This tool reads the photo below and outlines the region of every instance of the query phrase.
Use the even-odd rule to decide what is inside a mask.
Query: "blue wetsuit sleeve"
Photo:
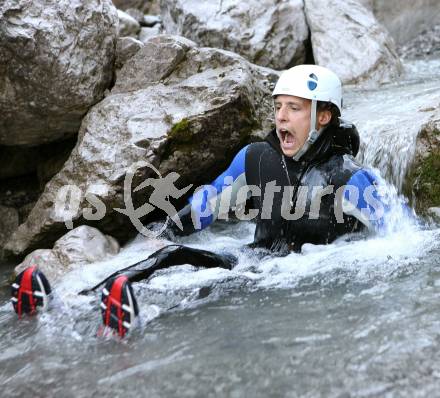
[[[192,216],[195,229],[201,229],[205,228],[213,222],[216,216],[210,204],[218,198],[226,188],[236,184],[241,186],[246,184],[245,177],[245,164],[246,154],[249,144],[239,151],[227,169],[221,174],[210,184],[200,187],[189,200],[191,207]]]
[[[362,169],[354,173],[346,185],[343,193],[342,206],[344,213],[355,217],[371,230],[380,231],[386,229],[386,216],[391,209],[385,195],[381,192],[386,185],[385,181],[371,171],[366,169]]]

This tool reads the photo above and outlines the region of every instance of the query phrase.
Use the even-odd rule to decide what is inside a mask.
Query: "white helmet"
[[[316,131],[317,101],[330,102],[337,106],[341,113],[342,107],[342,87],[341,82],[337,75],[328,69],[324,67],[316,65],[298,65],[287,70],[281,73],[280,77],[276,84],[272,94],[273,97],[280,95],[289,95],[309,99],[312,101],[311,112],[310,119],[311,119],[309,136],[302,148],[293,156],[293,160],[299,160],[309,148],[317,139],[322,131]]]
[[[337,75],[328,69],[324,67],[316,65],[298,65],[283,72],[275,86],[272,96],[283,95],[290,95],[313,100],[335,103],[341,113],[342,107],[342,91],[341,82]]]

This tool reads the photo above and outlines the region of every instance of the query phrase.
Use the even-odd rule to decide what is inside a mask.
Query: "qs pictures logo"
[[[163,177],[157,168],[147,161],[139,161],[132,165],[125,175],[123,191],[125,208],[113,208],[118,212],[127,216],[138,232],[149,238],[157,238],[167,227],[171,218],[182,231],[183,227],[176,210],[170,201],[170,198],[178,199],[191,189],[192,184],[180,189],[176,187],[175,183],[180,176],[177,172],[172,172]],[[73,229],[74,220],[81,217],[92,222],[105,218],[107,208],[105,204],[100,198],[109,197],[109,186],[104,184],[91,184],[87,187],[85,195],[77,185],[66,185],[60,188],[55,199],[53,218],[63,221],[68,229]],[[141,219],[156,209],[163,210],[165,221],[155,224],[151,230],[142,224]],[[140,191],[148,186],[152,187],[152,193],[140,207],[134,208],[132,193]],[[146,179],[133,189],[134,176],[141,170],[145,173],[145,169],[150,169],[156,177]]]

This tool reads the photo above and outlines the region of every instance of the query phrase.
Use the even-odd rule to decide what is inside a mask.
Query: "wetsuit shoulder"
[[[357,172],[364,167],[351,155],[345,154],[335,154],[327,161],[320,166],[319,165],[320,170],[329,176],[329,183],[336,188],[347,184],[351,177]]]
[[[267,141],[263,141],[261,142],[257,142],[250,144],[247,146],[246,159],[246,163],[248,163],[256,158],[258,158],[264,153],[268,151],[273,152],[271,151],[276,152],[276,151]]]

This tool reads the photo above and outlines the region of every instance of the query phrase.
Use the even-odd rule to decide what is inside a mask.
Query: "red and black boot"
[[[17,276],[11,287],[11,291],[13,308],[20,318],[24,314],[32,315],[36,313],[38,307],[46,308],[50,298],[51,290],[50,284],[44,274],[35,266],[32,266],[27,268]]]
[[[137,302],[133,292],[131,284],[126,276],[120,275],[108,281],[102,291],[101,304],[101,311],[104,325],[114,330],[120,337],[124,337],[127,332],[133,327],[134,321],[139,312]]]

